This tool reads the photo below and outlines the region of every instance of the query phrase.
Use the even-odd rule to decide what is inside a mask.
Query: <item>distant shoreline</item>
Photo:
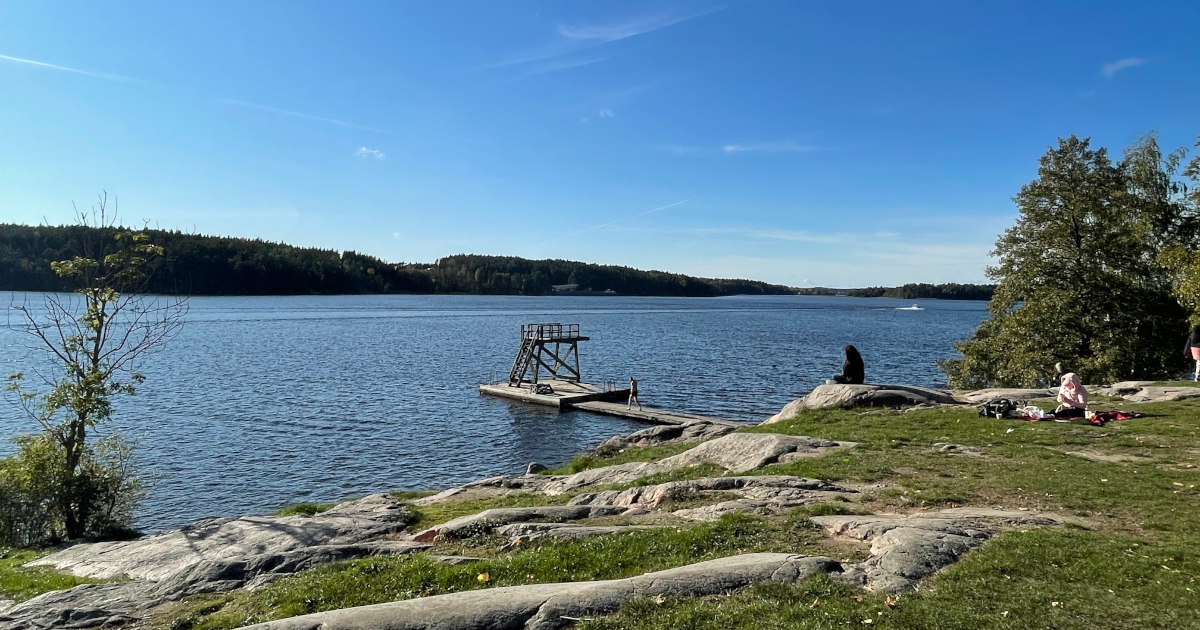
[[[823,295],[844,294],[851,297],[893,297],[903,299],[990,299],[993,285],[955,284],[909,284],[899,287],[874,287],[851,289],[816,287],[800,288],[745,279],[707,278],[654,270],[553,259],[534,260],[516,257],[461,254],[441,258],[432,263],[394,263],[359,252],[297,247],[255,239],[208,236],[161,230],[145,230],[151,242],[162,247],[165,255],[149,261],[148,294],[228,296],[395,294],[437,295],[441,294],[546,296],[557,295],[671,297],[720,297],[738,295]],[[0,291],[70,292],[74,285],[54,273],[50,263],[112,247],[116,230],[73,226],[32,226],[0,223]]]

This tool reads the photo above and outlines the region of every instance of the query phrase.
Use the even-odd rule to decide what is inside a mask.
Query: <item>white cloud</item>
[[[747,152],[762,152],[771,153],[794,152],[807,152],[820,151],[819,147],[812,145],[802,145],[789,140],[776,141],[747,144],[727,144],[722,147],[722,151],[727,154]]]
[[[369,149],[365,147],[361,147],[353,154],[356,156],[361,158],[372,157],[378,160],[383,160],[386,156],[385,152],[375,149]]]
[[[584,123],[590,122],[594,118],[611,118],[615,117],[615,112],[608,108],[602,108],[595,114],[586,116],[580,120]]]
[[[1115,62],[1102,65],[1102,73],[1107,77],[1111,77],[1121,70],[1142,65],[1150,60],[1146,58],[1131,58],[1133,57],[1119,60]]]
[[[105,79],[113,81],[126,82],[130,81],[141,82],[141,80],[117,74],[101,73],[93,72],[27,59],[13,57],[0,54],[0,58],[9,61],[49,69],[68,72]]]

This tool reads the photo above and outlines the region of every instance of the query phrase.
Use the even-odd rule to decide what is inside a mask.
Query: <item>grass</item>
[[[0,598],[9,599],[18,603],[49,591],[65,589],[81,584],[97,583],[103,581],[76,577],[58,572],[48,567],[27,567],[21,566],[42,556],[47,552],[12,549],[2,549],[0,553]]]
[[[772,551],[824,554],[823,534],[807,520],[807,512],[799,512],[789,517],[764,518],[729,514],[716,522],[688,528],[667,528],[591,538],[576,542],[544,540],[530,542],[507,553],[466,564],[445,565],[424,554],[399,557],[379,557],[323,566],[274,583],[255,593],[196,597],[185,601],[170,614],[158,620],[159,627],[177,630],[216,630],[312,612],[484,588],[529,584],[621,578],[743,552]]]
[[[416,519],[411,525],[411,530],[416,531],[428,528],[462,516],[474,514],[488,509],[514,507],[525,507],[555,505],[565,505],[570,499],[572,495],[562,495],[550,497],[531,493],[520,492],[497,498],[483,498],[449,502],[425,506],[410,506],[416,515]]]
[[[883,506],[916,508],[950,504],[996,505],[1061,512],[1072,515],[1100,518],[1105,529],[1136,531],[1147,529],[1200,536],[1200,510],[1198,506],[1200,475],[1185,466],[1197,459],[1200,407],[1196,400],[1140,407],[1154,417],[1114,422],[1104,427],[1046,422],[1036,423],[980,418],[968,411],[934,409],[895,415],[858,414],[847,411],[814,411],[782,423],[751,429],[859,441],[857,448],[841,454],[765,467],[755,474],[790,474],[839,481],[890,481],[895,492],[874,497]],[[983,448],[982,457],[937,452],[932,443],[950,442]],[[1070,452],[1099,452],[1144,458],[1134,463],[1093,461]]]
[[[227,628],[309,612],[458,591],[520,584],[624,577],[746,551],[782,551],[862,558],[866,547],[832,542],[806,520],[810,515],[918,510],[967,505],[1056,512],[1076,519],[1075,525],[1007,533],[991,540],[911,593],[895,597],[866,593],[821,576],[794,585],[766,584],[721,598],[634,600],[614,615],[584,621],[584,630],[646,629],[829,628],[844,626],[899,628],[1048,628],[1200,627],[1200,461],[1200,401],[1195,400],[1147,405],[1108,400],[1099,403],[1149,413],[1151,417],[1110,423],[1106,427],[979,418],[973,409],[928,409],[902,413],[886,410],[817,410],[774,425],[744,429],[858,442],[854,449],[767,467],[747,474],[788,474],[869,486],[843,500],[766,518],[735,514],[713,524],[645,531],[567,542],[545,539],[510,549],[496,536],[482,536],[440,545],[433,551],[483,557],[477,562],[449,567],[424,554],[391,558],[372,558],[321,567],[280,581],[254,593],[194,596],[155,622],[173,630]],[[490,508],[561,504],[570,498],[516,493],[501,498],[471,499],[414,508],[417,530]],[[655,461],[678,453],[692,445],[626,449],[612,457],[582,456],[555,473],[566,473],[631,461]],[[700,465],[647,477],[625,487],[724,474],[718,466]],[[981,456],[938,452],[937,441],[979,447]],[[699,497],[681,494],[664,504],[671,509],[699,505]],[[1127,457],[1131,461],[1096,461],[1098,455]]]
[[[693,447],[696,443],[681,443],[647,447],[628,447],[611,456],[604,456],[588,453],[578,455],[565,465],[556,469],[545,471],[541,474],[568,475],[594,468],[634,462],[644,462],[657,461],[683,452]]]
[[[1197,495],[1200,484],[1200,400],[1149,405],[1109,402],[1153,416],[1111,423],[1105,427],[1052,423],[1031,423],[980,418],[971,410],[935,409],[906,412],[829,410],[811,411],[785,422],[746,431],[774,432],[859,442],[850,451],[768,467],[750,474],[790,474],[846,482],[886,482],[891,488],[859,497],[855,508],[907,511],[962,504],[1051,511],[1083,518],[1081,526],[1012,532],[999,536],[923,585],[919,592],[894,598],[860,592],[820,576],[796,585],[764,584],[729,597],[630,602],[617,614],[581,623],[581,630],[792,628],[876,627],[883,628],[1061,628],[1200,627],[1200,502]],[[980,447],[983,456],[942,453],[931,447],[937,441]],[[1070,452],[1139,457],[1131,462],[1094,461]]]
[[[281,517],[298,515],[303,516],[310,516],[327,511],[339,504],[337,502],[327,503],[305,502],[299,502],[287,506],[273,513],[273,515]]]
[[[1200,586],[1194,578],[1200,571],[1200,559],[1190,547],[1164,545],[1117,535],[1065,529],[1041,529],[1002,535],[935,577],[915,593],[896,596],[865,593],[820,575],[793,585],[767,582],[729,597],[631,601],[617,614],[580,623],[579,630],[648,630],[684,628],[691,630],[864,627],[917,629],[1046,628],[1090,630],[1136,628],[1194,628],[1200,625]]]

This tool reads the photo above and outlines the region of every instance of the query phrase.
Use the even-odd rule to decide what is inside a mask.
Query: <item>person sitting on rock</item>
[[[1055,411],[1055,416],[1063,418],[1084,417],[1087,408],[1088,398],[1088,392],[1082,384],[1078,375],[1072,372],[1062,375],[1060,391],[1056,400],[1061,404]]]
[[[844,349],[845,358],[841,374],[834,377],[830,382],[844,384],[863,384],[865,380],[865,369],[864,362],[858,350],[852,345],[847,345]]]

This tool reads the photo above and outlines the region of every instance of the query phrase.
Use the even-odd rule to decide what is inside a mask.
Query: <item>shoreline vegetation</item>
[[[510,256],[451,255],[430,263],[392,263],[358,252],[299,247],[255,239],[195,235],[176,231],[144,230],[151,241],[163,247],[165,255],[150,262],[147,292],[172,295],[243,295],[438,294],[508,295],[553,296],[556,287],[576,285],[580,290],[598,292],[610,290],[621,296],[691,297],[719,297],[737,295],[835,295],[913,299],[990,300],[991,285],[951,284],[908,284],[901,287],[876,287],[856,289],[798,288],[752,280],[700,278],[681,274],[562,260],[532,260]],[[50,263],[79,256],[78,244],[93,239],[104,240],[117,230],[77,226],[30,226],[0,223],[0,290],[46,292],[74,290],[74,284],[54,273]]]
[[[1100,396],[1096,403],[1144,411],[1147,417],[1102,426],[982,419],[970,405],[909,409],[811,409],[776,424],[742,428],[730,435],[810,436],[855,442],[848,450],[770,464],[738,474],[707,463],[610,487],[613,491],[734,477],[822,479],[848,490],[814,504],[771,510],[750,507],[703,522],[679,517],[688,511],[738,499],[732,492],[698,492],[680,484],[647,514],[595,517],[573,522],[576,526],[643,527],[580,540],[549,536],[518,541],[497,533],[488,520],[408,555],[370,557],[323,564],[255,589],[190,595],[157,608],[136,627],[181,630],[217,630],[331,610],[503,587],[618,579],[759,552],[831,557],[846,567],[871,559],[872,545],[827,530],[822,517],[864,518],[977,508],[1021,514],[1060,514],[1064,524],[1016,528],[998,533],[920,583],[919,589],[894,593],[863,590],[835,574],[818,574],[792,583],[769,581],[713,596],[650,596],[632,599],[611,614],[589,615],[575,626],[581,630],[694,628],[825,627],[871,623],[879,628],[924,628],[934,618],[945,628],[1056,627],[1060,628],[1185,627],[1195,619],[1200,560],[1194,544],[1199,533],[1194,416],[1200,412],[1200,398],[1141,404]],[[391,495],[405,504],[412,533],[489,510],[575,504],[596,486],[550,497],[530,490],[501,490],[500,494],[479,494],[487,485],[430,504],[428,493],[396,492]],[[42,568],[21,568],[18,563],[36,555],[20,551],[0,567],[0,596],[19,600],[85,582]],[[679,455],[705,441],[592,452],[550,472],[546,478]],[[323,513],[330,504],[296,504],[277,513],[308,517]]]

